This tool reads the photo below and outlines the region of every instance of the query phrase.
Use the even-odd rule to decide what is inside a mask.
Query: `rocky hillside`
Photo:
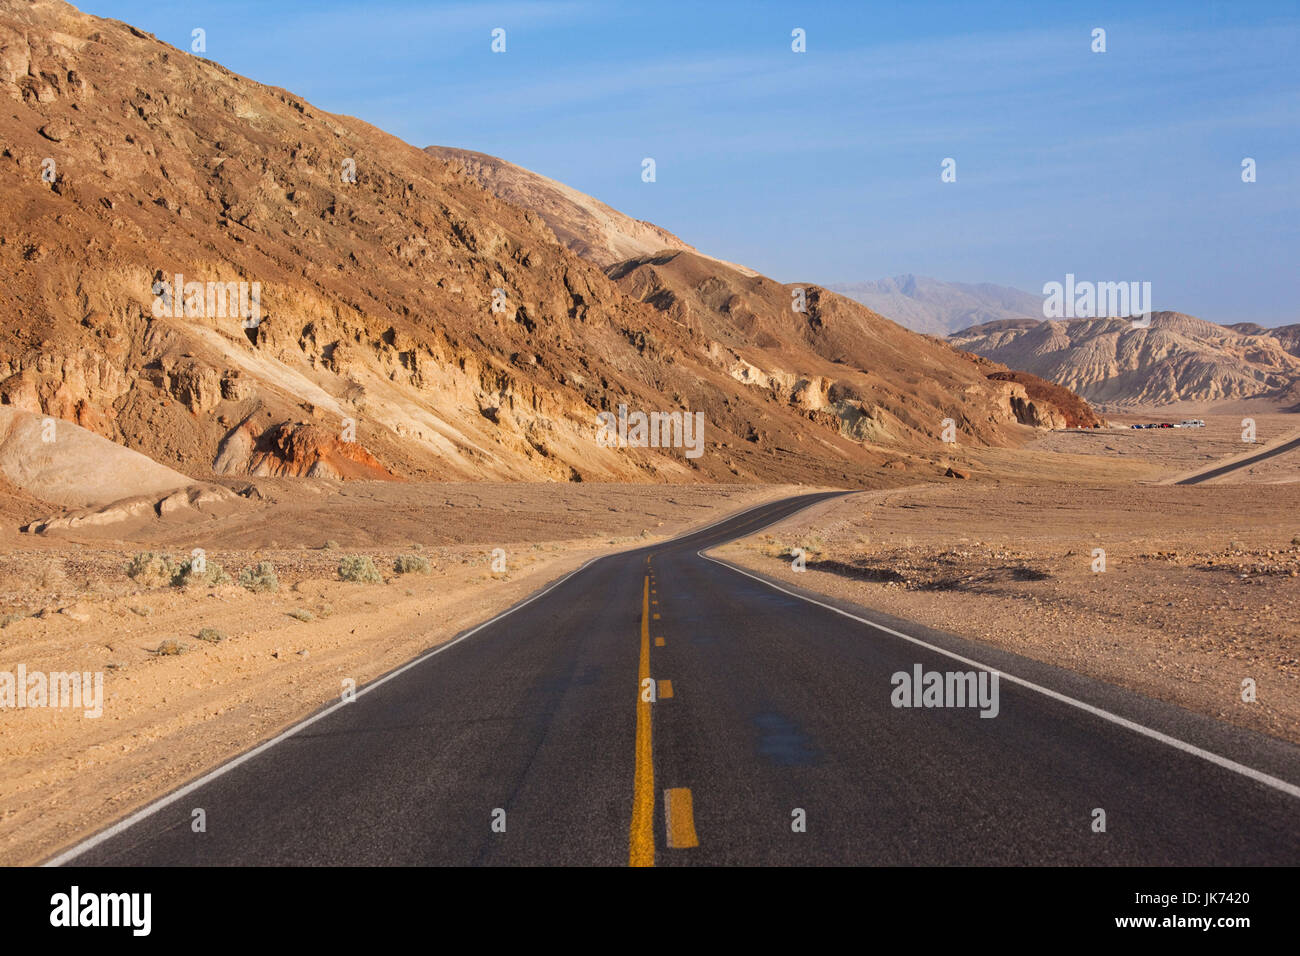
[[[680,266],[651,259],[603,268],[567,247],[543,215],[498,197],[466,172],[464,158],[440,159],[355,119],[324,113],[285,90],[261,86],[121,23],[84,15],[62,2],[0,0],[0,250],[6,282],[0,292],[0,404],[69,420],[195,479],[242,474],[396,479],[707,480],[856,481],[878,468],[891,444],[936,459],[941,419],[954,418],[974,442],[1009,444],[1025,437],[1011,401],[1015,383],[989,383],[978,366],[944,344],[907,332],[850,301],[810,288],[807,314],[791,312],[788,288],[690,253]],[[678,449],[600,447],[595,415],[622,404],[639,411],[701,411],[706,421],[706,454],[689,459]],[[790,387],[756,386],[737,371],[746,364]]]
[[[1065,321],[1009,320],[987,323],[950,336],[950,341],[958,347],[1055,382],[1094,402],[1118,406],[1147,406],[1180,403],[1249,403],[1260,408],[1291,409],[1300,404],[1300,339],[1294,326],[1271,330],[1256,326],[1226,327],[1176,312],[1155,312],[1149,328],[1135,328],[1128,319],[1081,319]]]
[[[1266,336],[1278,342],[1282,348],[1291,354],[1300,357],[1300,323],[1272,328],[1267,328],[1254,323],[1238,323],[1227,327],[1233,330],[1249,336]]]
[[[980,358],[959,353],[941,341],[919,336],[842,296],[816,286],[778,283],[765,277],[745,275],[688,252],[664,253],[613,265],[607,272],[627,293],[654,306],[679,327],[679,334],[707,344],[709,359],[726,374],[783,411],[798,410],[812,421],[855,441],[888,447],[923,448],[931,442],[938,422],[951,416],[965,432],[986,444],[1009,444],[1007,426],[1018,422],[1049,428],[1057,419],[1040,399],[1037,406],[1019,383],[990,381]],[[764,441],[767,411],[753,424],[752,433]],[[978,396],[975,415],[967,403]]]

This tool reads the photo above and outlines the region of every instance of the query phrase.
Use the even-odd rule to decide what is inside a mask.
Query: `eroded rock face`
[[[201,413],[215,408],[222,400],[222,386],[220,373],[215,368],[192,361],[178,367],[172,372],[171,385],[171,393],[192,412]]]
[[[395,477],[372,455],[354,439],[349,441],[339,434],[311,424],[300,422],[276,426],[258,437],[248,462],[247,474],[254,475],[343,478],[391,479]]]
[[[1081,397],[1062,387],[1026,372],[1005,370],[988,372],[989,381],[1003,383],[1008,389],[1008,396],[1016,419],[1020,423],[1042,428],[1090,428],[1105,422]]]
[[[73,422],[107,437],[112,435],[113,402],[130,388],[129,378],[120,358],[93,346],[71,348],[50,343],[47,348],[31,350],[0,363],[0,404]]]
[[[1065,427],[1066,422],[1065,416],[1052,406],[1041,405],[1025,397],[1015,396],[1011,400],[1013,412],[1020,423],[1034,427],[1052,429]]]
[[[1066,416],[1056,406],[1044,401],[1036,401],[1029,396],[1024,385],[1013,381],[1004,381],[999,383],[1003,391],[1007,417],[1020,424],[1038,428],[1066,428],[1067,421]]]
[[[1021,320],[991,322],[956,332],[950,339],[956,346],[1054,382],[1092,401],[1123,405],[1157,405],[1183,401],[1200,402],[1242,399],[1271,400],[1286,408],[1300,393],[1300,358],[1295,354],[1293,334],[1286,328],[1270,330],[1255,326],[1227,327],[1175,312],[1158,312],[1151,314],[1149,326],[1135,328],[1129,319]]]

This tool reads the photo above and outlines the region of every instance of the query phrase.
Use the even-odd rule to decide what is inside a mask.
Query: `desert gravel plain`
[[[1300,743],[1300,452],[1279,456],[1263,466],[1197,486],[1156,484],[1158,480],[1240,453],[1240,416],[1206,416],[1207,428],[1050,433],[1027,447],[1021,474],[866,492],[808,510],[762,533],[717,549],[716,555],[782,580],[1105,680],[1234,723]],[[1300,415],[1258,415],[1260,442],[1295,432]],[[1120,462],[1132,468],[1137,480],[1106,478]],[[806,571],[793,571],[790,548],[806,550]],[[1257,700],[1242,700],[1244,679],[1255,681]],[[1002,453],[972,452],[974,461],[1001,460]],[[1100,464],[1088,478],[1084,456],[1093,456]],[[1098,569],[1096,549],[1104,550],[1104,571]]]

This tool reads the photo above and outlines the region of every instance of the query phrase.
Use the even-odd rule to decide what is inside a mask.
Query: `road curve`
[[[1210,720],[1074,674],[873,612],[766,582],[697,553],[781,519],[829,495],[818,493],[771,503],[668,542],[605,557],[332,709],[50,861],[75,865],[1168,864],[1294,864],[1300,861],[1300,748]],[[895,707],[893,674],[973,669],[959,657],[1002,674],[997,717],[983,718],[971,707]]]

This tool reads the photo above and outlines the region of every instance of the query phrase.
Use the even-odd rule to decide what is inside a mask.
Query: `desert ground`
[[[1279,456],[1260,468],[1195,486],[1160,485],[1159,481],[1240,452],[1240,418],[1207,416],[1205,429],[1052,432],[1029,447],[1021,474],[865,492],[808,510],[765,532],[719,548],[718,556],[782,580],[1096,677],[1208,715],[1300,743],[1300,453]],[[1300,428],[1300,416],[1264,415],[1257,422],[1262,441]],[[805,549],[806,571],[794,571],[791,548]],[[1115,479],[1117,461],[1133,468],[1138,479]],[[1256,701],[1243,701],[1243,679],[1256,684]],[[1085,456],[1094,456],[1103,467],[1086,472]],[[1066,481],[1066,462],[1081,470]]]
[[[1189,413],[1155,409],[1109,415],[1108,422],[1123,427],[1098,430],[1091,433],[1062,430],[1046,434],[1031,444],[1029,450],[1088,454],[1115,460],[1144,463],[1170,483],[1204,468],[1251,455],[1273,445],[1300,436],[1300,415],[1272,412],[1241,414],[1214,414],[1202,406]],[[1235,484],[1246,482],[1276,483],[1300,480],[1296,457],[1284,454],[1214,481]],[[1131,429],[1132,424],[1175,422],[1199,418],[1206,422],[1205,428],[1179,429]],[[1255,442],[1249,444],[1242,439],[1250,422],[1254,426]]]

